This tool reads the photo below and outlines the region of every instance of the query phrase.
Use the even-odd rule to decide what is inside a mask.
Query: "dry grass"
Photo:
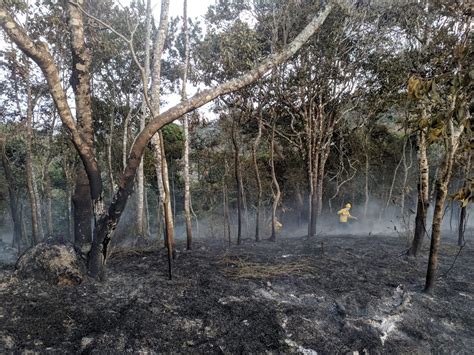
[[[253,262],[240,257],[229,255],[225,255],[219,260],[218,264],[224,266],[223,273],[227,276],[234,278],[245,279],[252,279],[269,278],[288,275],[301,275],[315,272],[315,268],[310,259],[306,258],[295,261],[290,261],[271,263],[265,263]]]

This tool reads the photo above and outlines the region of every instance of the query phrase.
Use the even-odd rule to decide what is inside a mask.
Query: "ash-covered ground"
[[[164,249],[120,250],[113,255],[108,266],[108,279],[104,282],[87,281],[77,286],[55,286],[35,280],[18,280],[14,275],[14,266],[3,265],[0,271],[0,352],[105,353],[139,352],[144,353],[172,352],[177,353],[345,353],[357,351],[361,353],[472,353],[474,346],[474,253],[468,241],[452,267],[459,248],[444,236],[437,284],[433,296],[422,293],[427,263],[427,245],[417,260],[403,256],[406,242],[399,237],[383,235],[334,236],[319,236],[315,239],[281,236],[277,242],[263,241],[257,244],[246,239],[242,246],[227,247],[220,241],[198,242],[192,252],[183,251],[183,245],[178,244],[179,253],[174,265],[174,280],[167,280],[167,263]]]

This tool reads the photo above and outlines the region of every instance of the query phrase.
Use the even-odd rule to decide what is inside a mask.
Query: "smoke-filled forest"
[[[474,184],[472,119],[474,70],[472,36],[474,7],[468,0],[206,0],[122,0],[0,0],[0,353],[221,353],[377,354],[382,353],[472,353],[474,346],[474,265],[472,208]]]

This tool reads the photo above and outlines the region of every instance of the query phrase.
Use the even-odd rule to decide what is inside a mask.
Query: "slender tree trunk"
[[[168,177],[169,175],[168,170],[168,166],[165,155],[164,142],[163,136],[161,131],[159,132],[160,138],[162,156],[161,154],[162,177],[164,190],[163,209],[164,207],[165,224],[167,240],[167,244],[173,259],[176,257],[174,246],[174,227],[173,212],[171,202],[171,197],[169,181]]]
[[[458,233],[458,246],[463,246],[465,242],[465,240],[464,236],[467,223],[467,204],[461,204],[460,211],[459,210]],[[469,153],[465,167],[464,178],[465,176],[464,188],[468,188],[469,179],[471,172],[471,162],[472,154]]]
[[[368,139],[366,139],[365,163],[365,183],[364,190],[365,194],[364,207],[364,213],[363,211],[364,220],[367,220],[368,208],[370,195],[369,194],[369,163],[370,165],[369,160],[368,148],[367,143],[368,145]]]
[[[48,238],[53,236],[53,222],[52,199],[52,193],[51,180],[49,172],[49,168],[53,159],[52,150],[54,130],[55,125],[56,121],[56,114],[54,114],[52,121],[51,128],[48,133],[48,150],[43,168],[42,174],[43,186],[43,192],[45,197],[46,203],[46,220]]]
[[[464,238],[467,221],[467,205],[465,206],[461,206],[460,209],[459,217],[458,230],[458,246],[463,246],[465,242],[465,236]]]
[[[136,220],[136,224],[137,238],[147,238],[148,234],[145,215],[145,184],[144,175],[143,158],[142,156],[138,171],[137,178],[137,188],[136,197],[137,201]],[[152,8],[151,10],[151,0],[147,0],[146,15],[145,40],[145,52],[144,75],[143,90],[148,91],[148,81],[150,70],[150,45]],[[146,103],[145,94],[143,94],[140,122],[140,131],[144,130],[146,123],[146,118],[149,114]]]
[[[231,133],[232,137],[232,141],[234,148],[234,174],[236,183],[237,197],[237,211],[238,215],[237,236],[237,244],[239,245],[241,244],[242,228],[242,204],[243,196],[242,192],[243,190],[242,183],[241,168],[240,155],[240,151],[236,136],[236,126],[235,128],[236,122],[234,117],[232,124],[232,131]]]
[[[110,200],[114,199],[113,198],[113,194],[115,189],[115,184],[113,175],[112,154],[113,135],[114,127],[114,114],[112,114],[110,118],[109,125],[109,135],[107,145],[107,158],[108,176],[110,188]]]
[[[427,157],[427,149],[426,134],[424,130],[420,129],[418,133],[418,154],[419,176],[419,180],[417,185],[418,193],[418,198],[416,215],[415,220],[415,229],[412,244],[408,252],[408,255],[416,257],[421,247],[424,235],[426,232],[426,219],[429,206],[429,167]]]
[[[323,156],[321,157],[320,158],[320,162],[318,166],[317,187],[317,195],[318,199],[317,204],[317,217],[321,217],[323,202],[322,204],[323,194],[323,185],[325,169],[326,158],[325,160]]]
[[[303,221],[303,217],[304,203],[303,193],[301,191],[301,187],[299,183],[297,183],[296,186],[296,207],[297,221],[298,227],[302,225]]]
[[[261,137],[262,133],[263,119],[261,113],[258,118],[258,133],[255,139],[254,143],[252,147],[252,153],[254,169],[257,187],[257,195],[255,227],[255,239],[257,242],[260,241],[259,226],[260,228],[260,214],[262,199],[262,184],[259,171],[257,157],[257,151]]]
[[[404,174],[400,202],[400,213],[402,218],[404,218],[405,214],[405,206],[406,190],[409,172],[409,171],[412,167],[413,163],[412,154],[412,144],[410,140],[408,140],[410,149],[409,150],[409,163],[407,163],[406,150],[403,153],[403,162]]]
[[[395,184],[397,176],[398,170],[402,164],[405,150],[408,140],[407,138],[404,142],[403,146],[402,155],[399,162],[396,167],[394,172],[386,203],[383,209],[381,209],[381,210],[379,218],[381,219],[383,217],[386,210],[390,204],[392,197]]]
[[[271,162],[272,184],[273,199],[272,208],[272,230],[270,240],[275,241],[276,239],[276,233],[279,228],[277,225],[278,221],[276,215],[276,213],[280,200],[281,193],[279,184],[276,176],[274,160],[275,140],[275,122],[272,129],[271,146]]]
[[[184,211],[186,228],[187,244],[187,249],[192,250],[192,231],[191,208],[190,182],[189,171],[190,170],[189,163],[189,151],[190,141],[187,115],[183,115],[183,122],[184,145],[183,160],[184,196]],[[189,64],[189,37],[187,24],[188,20],[187,13],[187,0],[184,0],[183,5],[183,27],[185,56],[184,59],[181,96],[183,101],[187,99],[186,85],[187,83],[187,76]]]
[[[31,212],[32,238],[35,245],[42,239],[42,235],[40,233],[40,221],[38,212],[39,208],[38,207],[37,194],[35,190],[35,182],[34,180],[32,151],[33,129],[33,115],[34,101],[32,95],[30,82],[28,77],[27,79],[28,83],[27,84],[27,138],[26,161],[26,171],[27,187],[30,204]]]
[[[441,226],[443,217],[445,200],[446,200],[455,155],[459,144],[459,139],[465,127],[461,124],[457,131],[454,127],[452,119],[448,122],[449,136],[445,140],[446,152],[440,168],[436,183],[436,197],[433,217],[430,250],[426,280],[424,291],[428,293],[432,292],[435,281],[435,277],[438,261],[438,257],[441,239]],[[452,108],[454,110],[455,99],[453,99]]]
[[[224,235],[225,237],[226,227],[227,225],[227,230],[228,242],[229,248],[231,244],[231,230],[229,212],[228,190],[227,183],[228,169],[227,160],[224,160],[224,165],[223,186],[223,207],[224,229]]]
[[[12,247],[17,246],[19,249],[22,239],[23,239],[21,223],[20,214],[18,203],[18,192],[14,176],[10,166],[10,163],[6,155],[5,148],[5,138],[0,135],[0,144],[2,165],[4,170],[8,189],[9,197],[10,213],[12,218],[13,224],[13,230]]]
[[[316,226],[318,207],[318,183],[319,161],[319,156],[320,156],[318,152],[313,152],[312,165],[313,173],[312,171],[311,182],[310,207],[309,232],[309,238],[315,237],[316,233]]]
[[[51,180],[49,174],[48,168],[47,167],[45,173],[44,177],[43,186],[46,203],[46,217],[47,233],[48,237],[52,237],[53,235],[53,226],[52,203],[52,195]],[[46,165],[49,166],[49,163]]]
[[[124,120],[123,126],[122,147],[122,160],[123,170],[125,170],[127,163],[127,157],[128,153],[127,149],[128,141],[128,136],[129,124],[131,117],[132,111],[129,105],[127,106],[129,106],[127,114]]]

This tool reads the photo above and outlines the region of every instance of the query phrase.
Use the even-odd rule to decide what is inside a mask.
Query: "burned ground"
[[[16,279],[12,265],[1,268],[0,293],[0,351],[78,352],[91,353],[114,352],[241,353],[281,352],[312,353],[345,353],[353,351],[373,353],[470,353],[474,347],[473,252],[469,245],[463,249],[449,273],[443,276],[450,268],[458,251],[453,240],[445,240],[440,257],[439,279],[433,295],[422,294],[427,261],[427,247],[416,260],[403,255],[404,241],[396,236],[320,236],[314,240],[282,237],[277,243],[244,241],[244,245],[228,248],[218,242],[203,241],[191,252],[181,251],[175,263],[174,280],[167,280],[165,252],[158,249],[116,251],[108,264],[108,279],[102,283],[87,281],[77,286],[53,286],[41,281]]]

